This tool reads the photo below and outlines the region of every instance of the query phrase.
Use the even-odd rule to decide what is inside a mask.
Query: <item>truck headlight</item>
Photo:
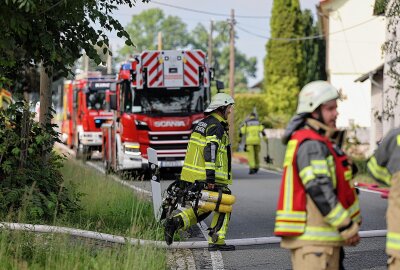
[[[126,143],[122,146],[124,146],[124,152],[125,154],[134,155],[141,155],[140,151],[140,147],[139,144],[135,143]]]

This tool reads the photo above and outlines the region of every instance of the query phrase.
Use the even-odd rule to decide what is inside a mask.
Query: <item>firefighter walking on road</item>
[[[324,81],[315,81],[304,86],[299,95],[297,113],[292,119],[285,132],[283,140],[287,147],[284,163],[284,168],[275,225],[275,234],[282,237],[281,246],[291,251],[291,259],[294,270],[303,269],[339,269],[340,254],[342,245],[356,245],[359,241],[359,224],[361,219],[358,199],[354,188],[349,182],[352,178],[352,171],[351,166],[345,154],[340,148],[343,135],[336,127],[338,91],[330,84]]]
[[[228,124],[227,120],[229,115],[233,109],[234,101],[230,95],[222,93],[218,93],[213,97],[209,107],[205,110],[206,118],[200,121],[196,126],[190,138],[181,174],[181,180],[182,184],[190,184],[196,181],[204,181],[206,184],[206,189],[223,193],[230,194],[228,185],[232,184],[231,155],[231,151],[230,140],[228,136]],[[165,226],[165,239],[168,245],[172,243],[175,232],[179,229],[186,230],[191,226],[205,219],[211,212],[200,208],[196,209],[188,208],[171,218],[167,220]],[[225,244],[225,238],[227,231],[230,218],[230,213],[223,213],[218,211],[217,205],[209,230],[209,235],[208,239],[209,245],[208,250],[213,251],[221,250],[222,251],[235,250],[235,246]]]
[[[400,228],[399,224],[400,216],[400,127],[389,132],[387,136],[383,140],[374,154],[368,161],[368,170],[375,180],[385,185],[390,187],[387,212],[386,216],[387,220],[387,229],[386,252],[389,256],[388,265],[388,269],[391,270],[400,269]]]
[[[261,139],[261,135],[266,138],[266,134],[265,134],[263,125],[260,123],[256,117],[256,115],[253,111],[248,119],[247,118],[240,130],[240,138],[245,135],[245,148],[248,155],[249,170],[249,174],[254,174],[258,172],[259,168],[259,158]]]

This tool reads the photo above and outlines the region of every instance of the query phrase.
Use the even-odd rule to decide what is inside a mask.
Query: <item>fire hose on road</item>
[[[38,233],[50,233],[65,234],[67,235],[85,238],[112,243],[138,245],[153,245],[161,248],[176,249],[189,249],[208,248],[208,241],[195,241],[175,242],[169,246],[163,241],[158,241],[138,239],[90,231],[65,227],[61,227],[45,225],[38,225],[18,223],[12,223],[2,222],[0,225],[0,229],[5,229],[15,231],[24,231]],[[233,244],[239,246],[264,245],[280,243],[280,237],[260,237],[258,238],[254,238],[236,239],[226,240],[226,244]],[[381,237],[385,237],[387,232],[386,230],[373,230],[369,231],[362,231],[359,233],[361,238]]]

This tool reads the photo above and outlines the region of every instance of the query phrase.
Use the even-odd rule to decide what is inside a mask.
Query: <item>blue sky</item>
[[[135,7],[129,8],[128,6],[120,8],[115,14],[115,18],[119,20],[123,26],[127,25],[133,15],[138,14],[144,10],[152,8],[159,8],[163,10],[166,15],[179,16],[187,25],[189,31],[195,27],[198,23],[202,23],[208,29],[210,24],[210,20],[218,21],[228,19],[232,8],[235,10],[237,24],[236,31],[237,36],[236,45],[237,49],[249,56],[255,56],[257,59],[257,71],[256,78],[248,80],[250,86],[263,78],[263,60],[266,54],[265,46],[269,32],[269,17],[271,14],[273,0],[157,0],[156,2],[142,3],[141,0],[137,0],[138,2]],[[315,6],[319,3],[319,0],[300,0],[301,9],[310,9],[315,14],[316,10]],[[124,40],[120,39],[113,33],[110,37],[111,44],[114,48],[123,46]],[[227,16],[212,15],[175,8],[167,5],[171,5],[205,12],[225,15]],[[246,15],[253,18],[245,18]]]

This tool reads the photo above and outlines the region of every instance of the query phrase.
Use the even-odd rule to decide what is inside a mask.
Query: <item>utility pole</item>
[[[112,57],[110,52],[109,52],[107,52],[107,64],[106,62],[107,70],[107,74],[112,74]],[[111,47],[110,45],[109,49],[111,52]]]
[[[234,84],[235,64],[235,46],[234,42],[235,34],[234,28],[236,21],[235,23],[234,13],[234,9],[232,9],[231,12],[231,17],[229,21],[230,27],[230,54],[229,75],[229,84],[230,94],[234,99]],[[235,131],[234,128],[234,112],[232,111],[230,115],[229,124],[229,133],[231,141],[233,141]]]
[[[83,57],[83,67],[85,74],[88,74],[89,70],[89,58],[86,53],[87,52],[84,52]]]
[[[210,24],[210,30],[208,44],[208,66],[211,67],[212,67],[212,59],[213,43],[213,22],[211,19]]]
[[[162,32],[158,32],[158,51],[161,51],[162,49]]]

